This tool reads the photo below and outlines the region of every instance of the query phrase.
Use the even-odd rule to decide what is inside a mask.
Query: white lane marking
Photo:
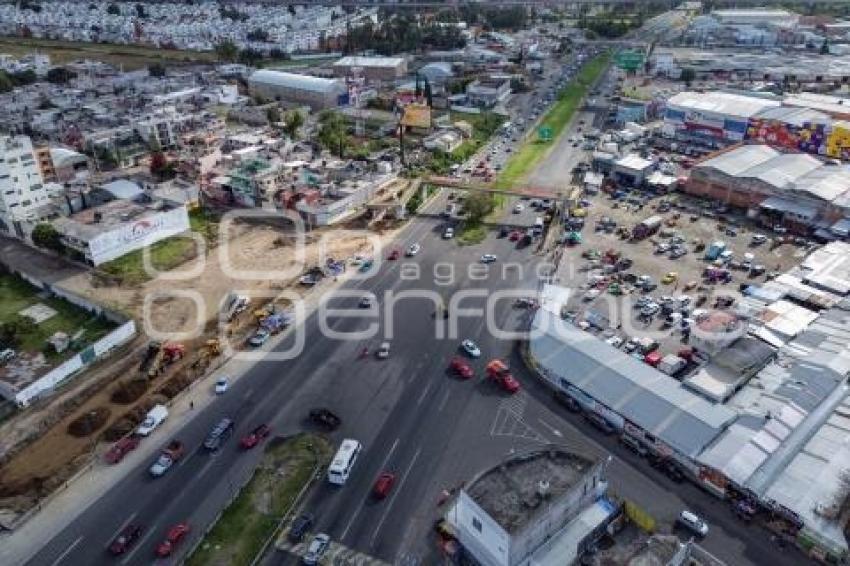
[[[563,435],[559,430],[545,421],[541,419],[538,419],[538,422],[551,432],[553,434],[558,437],[562,437]]]
[[[204,464],[200,471],[198,473],[196,477],[199,478],[203,476],[209,469],[214,461],[212,455],[211,455],[206,464]]]
[[[62,562],[74,549],[83,539],[83,535],[78,538],[66,548],[67,549],[52,562],[51,566],[56,566]]]
[[[123,529],[127,527],[135,518],[139,512],[135,512],[127,518],[124,522],[112,535],[109,539],[107,544],[111,544],[111,543]]]
[[[343,541],[362,509],[368,496],[361,501],[356,510],[350,519],[341,535],[339,540]],[[387,463],[395,451],[400,441],[400,438],[396,438],[390,449],[385,456],[379,468],[380,472],[384,470]]]
[[[438,412],[441,412],[445,407],[450,395],[450,391],[447,389],[444,394],[443,398],[440,403],[438,408]]]
[[[246,399],[250,399],[251,395],[253,394],[254,390],[253,388],[248,388],[244,395],[245,400]]]
[[[393,505],[396,498],[401,491],[421,452],[421,448],[419,448],[405,471],[397,488],[394,492],[389,501],[383,515],[376,528],[370,541],[370,547],[374,546],[375,541],[383,524],[387,517]]]
[[[432,383],[429,383],[423,390],[417,402],[417,406],[421,405],[430,389]]]

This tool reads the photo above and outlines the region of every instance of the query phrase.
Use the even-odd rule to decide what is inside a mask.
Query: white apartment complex
[[[0,136],[0,219],[5,230],[11,232],[13,223],[26,220],[36,220],[34,209],[48,203],[49,199],[30,138],[26,136]]]

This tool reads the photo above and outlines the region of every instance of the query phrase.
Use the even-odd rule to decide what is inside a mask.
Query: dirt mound
[[[80,438],[88,436],[95,432],[104,426],[108,420],[111,412],[107,407],[100,406],[93,409],[76,418],[68,424],[67,430],[69,434]]]
[[[103,440],[110,442],[114,442],[122,438],[131,432],[136,427],[137,423],[129,418],[123,417],[119,419],[103,433]]]
[[[147,391],[149,384],[148,380],[144,379],[133,379],[133,380],[121,382],[116,386],[111,396],[111,402],[118,404],[131,404],[137,400]]]
[[[178,394],[189,386],[194,379],[186,372],[180,372],[163,385],[157,392],[158,393],[170,399],[174,398]]]

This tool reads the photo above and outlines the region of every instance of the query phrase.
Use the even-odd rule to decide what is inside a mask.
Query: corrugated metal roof
[[[337,80],[271,70],[262,69],[251,74],[248,79],[249,84],[260,84],[270,86],[276,86],[321,93],[341,92],[345,90],[344,84]]]
[[[707,160],[697,165],[698,168],[712,168],[730,176],[738,176],[754,166],[768,161],[779,155],[779,152],[766,145],[759,144],[755,145],[746,145],[729,151]]]
[[[809,108],[793,107],[778,107],[762,110],[753,117],[763,120],[774,120],[801,127],[807,124],[830,124],[832,119],[826,114]]]
[[[721,405],[716,405],[687,390],[676,380],[566,322],[545,309],[540,309],[535,316],[533,337],[530,342],[532,355],[553,381],[562,380],[576,387],[685,455],[694,457],[723,430],[736,416],[735,412]]]
[[[703,92],[685,91],[675,95],[668,100],[668,105],[684,111],[694,111],[709,112],[740,119],[747,119],[768,108],[778,107],[782,104],[776,100],[717,91]]]
[[[350,67],[371,67],[394,68],[404,63],[404,58],[398,57],[382,57],[348,56],[340,59],[333,64],[333,66]]]

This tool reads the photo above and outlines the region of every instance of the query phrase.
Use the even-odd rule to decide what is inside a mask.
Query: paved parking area
[[[699,313],[698,308],[711,308],[717,296],[739,297],[740,284],[757,284],[765,282],[772,272],[781,272],[798,263],[811,248],[790,243],[774,244],[772,240],[776,235],[759,228],[750,220],[730,213],[716,214],[711,203],[701,202],[679,193],[648,198],[646,193],[635,191],[616,201],[604,192],[589,198],[581,245],[563,246],[556,282],[573,290],[567,308],[569,315],[595,325],[589,330],[601,333],[606,338],[617,335],[624,341],[631,337],[650,336],[661,344],[662,354],[675,353],[687,343],[680,324],[669,325],[659,311],[650,316],[642,316],[643,302],[649,300],[660,306],[663,297],[690,297],[690,310],[682,313],[684,319]],[[725,267],[731,276],[730,282],[708,283],[702,273],[713,264],[704,258],[705,251],[696,251],[701,241],[708,249],[714,241],[723,241],[733,253],[733,262],[742,262],[745,253],[752,264],[765,266],[765,273],[754,277],[749,271]],[[656,287],[647,292],[634,283],[624,282],[614,288],[610,287],[604,255],[610,249],[633,263],[623,273],[629,278],[649,277]],[[658,232],[642,240],[619,237],[616,230],[623,227],[629,234],[637,223],[653,215],[659,215],[665,220]],[[688,253],[673,260],[668,252],[658,253],[659,245],[668,244],[677,240]],[[769,240],[757,245],[752,243],[754,234],[764,235]],[[585,256],[593,249],[603,257],[595,261]],[[611,220],[610,228],[602,231],[600,222],[604,217]],[[668,201],[670,209],[658,206]],[[676,275],[665,278],[671,272]]]

